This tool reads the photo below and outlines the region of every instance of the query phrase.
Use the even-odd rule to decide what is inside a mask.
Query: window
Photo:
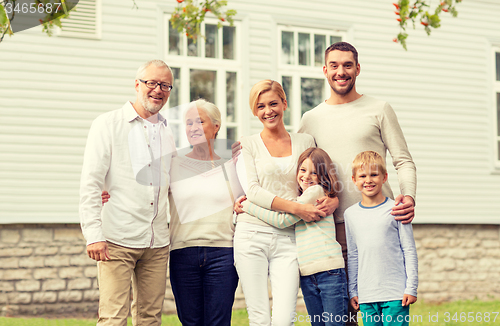
[[[165,25],[167,38],[165,51],[167,64],[172,68],[174,76],[174,87],[170,96],[169,103],[170,108],[166,114],[167,118],[176,138],[176,146],[181,147],[189,146],[184,133],[184,126],[182,114],[186,104],[199,98],[203,98],[215,104],[221,112],[222,118],[222,126],[217,138],[224,139],[237,139],[240,135],[240,118],[237,113],[238,102],[240,97],[239,90],[241,71],[241,61],[239,57],[237,40],[238,26],[229,26],[217,27],[217,22],[206,19],[201,26],[201,30],[205,38],[200,37],[195,43],[173,28],[168,20],[169,14],[165,18]]]
[[[495,162],[495,166],[500,169],[500,48],[496,48],[494,52],[495,72],[495,76],[494,87],[493,87],[495,94],[494,98],[495,98],[494,102],[495,108],[494,107],[495,117],[495,129],[494,127],[495,133],[494,142]]]
[[[62,19],[61,22],[62,27],[59,35],[62,36],[84,38],[97,39],[101,39],[101,0],[80,0],[74,9],[70,13],[69,17]]]
[[[324,51],[329,45],[342,40],[342,35],[338,33],[334,34],[329,31],[300,28],[291,28],[283,26],[278,29],[281,48],[279,59],[279,67],[281,82],[286,93],[289,108],[285,113],[284,119],[286,127],[289,131],[296,131],[298,127],[300,119],[305,112],[313,108],[329,97],[329,90],[328,85],[322,71],[324,63]]]

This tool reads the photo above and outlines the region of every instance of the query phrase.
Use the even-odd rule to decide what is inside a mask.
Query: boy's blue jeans
[[[346,276],[344,268],[340,268],[305,276],[300,276],[300,281],[301,287],[308,313],[311,319],[312,326],[343,326],[347,320],[347,311],[348,301]]]
[[[396,300],[392,301],[378,302],[360,304],[360,309],[363,315],[362,319],[364,326],[408,326],[409,324],[408,318],[409,314],[409,306],[402,307],[402,300]]]

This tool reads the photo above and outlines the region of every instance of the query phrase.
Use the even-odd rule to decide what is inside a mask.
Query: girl
[[[286,228],[296,224],[295,228],[300,274],[300,282],[307,309],[313,326],[334,325],[345,325],[347,314],[348,297],[347,297],[345,268],[340,245],[336,240],[334,216],[329,215],[317,222],[307,222],[294,215],[282,212],[270,211],[247,200],[242,203],[243,211],[255,216],[269,224],[281,228]],[[296,178],[300,195],[296,201],[303,204],[314,204],[317,199],[325,195],[332,198],[337,197],[337,180],[332,161],[326,152],[318,148],[309,148],[299,156]]]

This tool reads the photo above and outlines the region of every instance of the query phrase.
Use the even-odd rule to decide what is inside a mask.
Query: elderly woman
[[[193,148],[189,153],[175,157],[172,161],[170,194],[169,199],[171,217],[170,228],[171,233],[170,280],[176,303],[178,316],[183,325],[197,325],[201,326],[230,325],[231,314],[238,277],[234,266],[233,251],[233,241],[234,227],[232,214],[234,199],[239,193],[233,194],[231,189],[240,189],[233,161],[221,158],[214,150],[216,137],[221,125],[221,114],[215,105],[201,99],[194,102],[194,106],[188,110],[185,116],[186,135]]]
[[[234,199],[243,193],[237,177],[233,160],[224,159],[215,152],[216,138],[221,126],[221,113],[215,105],[202,99],[190,103],[184,117],[187,138],[191,146],[187,151],[181,151],[171,161],[169,202],[170,210],[170,281],[175,299],[178,316],[183,326],[230,326],[232,309],[238,278],[234,265],[233,250],[233,237],[234,233],[233,212]],[[110,196],[103,191],[103,203]]]

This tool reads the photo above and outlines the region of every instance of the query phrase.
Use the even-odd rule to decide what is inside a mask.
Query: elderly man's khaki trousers
[[[99,288],[100,293],[98,326],[126,326],[130,310],[130,294],[132,285],[134,302],[132,309],[132,319],[134,325],[153,326],[161,325],[161,314],[166,287],[166,277],[169,252],[168,246],[154,249],[147,248],[141,249],[127,248],[108,242],[109,251],[111,259],[107,261],[101,261],[97,263]]]

